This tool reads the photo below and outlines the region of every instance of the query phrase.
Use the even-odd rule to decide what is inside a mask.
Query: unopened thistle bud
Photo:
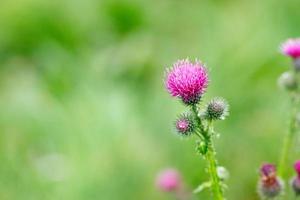
[[[187,136],[193,133],[195,125],[194,127],[194,124],[193,119],[191,115],[187,113],[180,115],[176,121],[175,124],[176,131],[177,131],[179,135],[183,136]]]
[[[291,185],[292,183],[292,187],[294,191],[297,196],[300,195],[300,160],[299,160],[294,164],[294,168],[297,174],[297,176],[295,176],[292,180]]]
[[[186,105],[193,105],[199,102],[201,97],[206,90],[208,83],[208,76],[207,71],[203,64],[199,62],[192,63],[187,59],[185,60],[180,60],[173,65],[173,67],[168,70],[166,76],[165,84],[168,91],[172,96],[180,98]]]
[[[282,180],[278,177],[276,173],[276,169],[274,165],[272,164],[263,164],[260,170],[260,179],[258,185],[258,192],[262,199],[272,199],[277,197],[282,194],[284,185]]]
[[[279,86],[286,90],[291,91],[297,89],[298,86],[296,77],[294,73],[290,72],[285,72],[279,77],[278,82]]]
[[[228,104],[224,99],[220,98],[214,98],[207,104],[205,113],[204,114],[205,118],[209,119],[210,120],[224,120],[227,115],[228,117],[229,111],[228,113],[229,108]]]

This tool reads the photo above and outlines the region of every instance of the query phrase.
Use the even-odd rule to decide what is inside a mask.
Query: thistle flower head
[[[291,184],[292,188],[296,195],[296,196],[300,195],[300,180],[299,176],[297,176],[293,178],[291,182]]]
[[[229,107],[227,101],[222,98],[214,98],[207,104],[205,113],[204,114],[205,118],[209,119],[210,120],[224,120],[227,115],[228,117],[229,111],[228,113]]]
[[[262,165],[260,169],[260,173],[262,178],[266,177],[269,178],[267,177],[272,177],[276,176],[276,169],[275,165],[268,163],[266,163]]]
[[[157,187],[163,191],[168,192],[175,191],[179,189],[181,187],[182,183],[181,177],[178,171],[174,169],[166,169],[159,173],[157,177],[156,182]]]
[[[299,160],[295,162],[294,167],[295,170],[300,177],[300,160]]]
[[[285,55],[289,56],[295,59],[300,57],[300,38],[296,38],[298,39],[289,39],[282,44],[280,48],[282,53]]]
[[[194,130],[194,124],[192,116],[188,113],[187,113],[180,115],[176,121],[175,124],[176,131],[182,136],[187,136],[191,134]]]
[[[297,88],[298,87],[297,80],[294,73],[287,71],[289,72],[285,72],[279,77],[278,82],[279,86],[287,90],[291,91],[297,89]]]
[[[198,103],[202,95],[205,91],[208,85],[208,76],[207,71],[203,64],[197,61],[193,63],[187,59],[185,60],[180,60],[175,63],[172,68],[167,71],[165,83],[167,89],[170,94],[175,97],[179,97],[184,103],[188,105],[192,105]]]
[[[296,175],[293,179],[292,177],[291,184],[292,188],[297,196],[300,195],[300,160],[299,160],[295,162],[294,167],[295,170],[297,174],[297,177]]]
[[[282,180],[276,175],[276,167],[272,164],[270,164],[266,163],[268,164],[263,164],[260,170],[260,179],[258,185],[258,191],[259,195],[263,198],[269,199],[274,198],[282,194],[283,189],[284,185]]]

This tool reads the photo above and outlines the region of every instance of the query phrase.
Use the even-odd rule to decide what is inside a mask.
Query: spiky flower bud
[[[228,113],[229,107],[229,106],[227,102],[222,98],[214,98],[207,104],[205,114],[204,112],[204,117],[210,120],[224,120],[227,115],[228,117],[229,111]]]
[[[187,136],[193,133],[194,129],[195,125],[194,127],[193,117],[188,113],[183,113],[185,114],[180,115],[176,121],[175,124],[176,131],[177,131],[179,135],[183,136]]]
[[[282,44],[280,48],[282,53],[287,56],[291,57],[291,58],[295,59],[300,57],[300,38],[296,38],[294,39],[289,39]]]
[[[272,164],[270,164],[266,163],[268,164],[263,164],[260,170],[260,179],[258,185],[258,192],[262,199],[272,199],[277,197],[282,194],[284,185],[282,180],[276,175],[276,169],[274,165]]]
[[[279,86],[283,88],[284,89],[291,91],[297,89],[298,85],[297,80],[295,74],[294,74],[291,72],[285,72],[279,77],[278,82]]]
[[[294,164],[294,168],[297,173],[297,177],[296,175],[292,180],[291,184],[294,191],[297,196],[300,195],[300,160],[299,160]]]

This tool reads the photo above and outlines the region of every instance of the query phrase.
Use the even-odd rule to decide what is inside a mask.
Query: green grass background
[[[202,59],[209,68],[211,82],[203,101],[207,101],[214,96],[222,96],[230,102],[231,114],[228,120],[216,123],[216,130],[222,134],[216,143],[218,162],[230,170],[229,189],[226,194],[229,200],[257,200],[256,187],[259,166],[263,161],[277,162],[283,136],[286,132],[289,114],[289,104],[288,95],[277,88],[277,76],[288,69],[291,61],[278,53],[278,45],[287,38],[300,36],[300,0],[121,0],[117,1],[91,0],[0,0],[0,200],[122,200],[161,200],[172,198],[158,191],[153,185],[157,172],[166,167],[175,167],[181,172],[187,185],[192,189],[207,178],[204,161],[195,153],[193,140],[182,140],[172,133],[172,124],[176,116],[186,109],[178,100],[170,98],[163,87],[164,69],[180,58]],[[212,199],[206,191],[199,195],[199,199]],[[291,164],[300,154],[297,150],[292,156]]]

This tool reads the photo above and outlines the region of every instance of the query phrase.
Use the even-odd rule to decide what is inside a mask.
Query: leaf
[[[193,192],[194,193],[198,193],[204,190],[205,189],[210,188],[211,187],[211,183],[212,182],[209,181],[205,182],[199,185]]]

